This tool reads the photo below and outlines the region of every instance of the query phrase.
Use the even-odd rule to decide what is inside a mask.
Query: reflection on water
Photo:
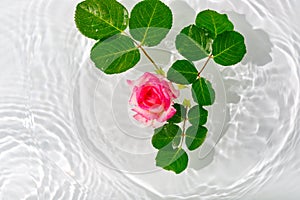
[[[213,133],[201,150],[192,154],[188,170],[179,176],[156,169],[153,162],[155,155],[148,138],[152,132],[136,125],[125,128],[127,123],[117,118],[128,113],[127,107],[118,115],[114,114],[123,107],[114,107],[117,94],[114,89],[121,86],[122,76],[105,76],[95,68],[89,59],[89,51],[94,42],[85,38],[77,30],[73,21],[75,6],[80,1],[63,1],[53,0],[47,1],[27,0],[12,3],[4,0],[6,7],[0,7],[0,17],[3,24],[0,29],[0,67],[0,199],[174,199],[182,198],[189,199],[297,199],[300,195],[297,186],[300,182],[300,150],[299,146],[300,116],[299,101],[300,51],[298,15],[295,9],[300,6],[299,1],[293,0],[284,3],[279,0],[269,3],[258,1],[220,1],[194,0],[166,1],[174,11],[174,35],[170,34],[171,39],[184,26],[192,22],[197,12],[209,8],[228,13],[229,18],[234,22],[236,29],[245,35],[248,52],[242,63],[232,67],[210,67],[220,72],[226,98],[224,117],[225,124],[215,138]],[[130,8],[138,1],[121,0]],[[161,44],[161,48],[172,48],[172,43],[166,41]],[[207,75],[215,79],[217,73],[207,71]],[[120,94],[120,99],[126,99],[125,92]],[[211,122],[213,129],[220,120]],[[212,115],[210,119],[216,119],[217,115]],[[134,70],[126,75],[134,75]],[[139,74],[143,69],[136,69]],[[175,55],[171,60],[179,57]],[[143,132],[140,138],[139,131]]]
[[[228,15],[237,29],[237,30],[243,34],[247,35],[246,40],[247,49],[247,53],[245,57],[242,62],[242,64],[247,65],[245,64],[250,63],[256,66],[263,66],[267,64],[272,61],[272,58],[270,54],[273,46],[268,35],[264,30],[260,29],[253,29],[251,25],[247,20],[245,15],[241,15],[233,12],[229,12]]]

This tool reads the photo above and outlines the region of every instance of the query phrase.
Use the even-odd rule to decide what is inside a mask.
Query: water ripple
[[[127,123],[121,122],[118,113],[129,114],[122,103],[118,107],[112,99],[117,99],[116,86],[124,90],[121,76],[115,77],[103,76],[93,65],[89,58],[89,51],[94,42],[81,35],[77,30],[73,21],[75,6],[80,1],[64,1],[52,0],[48,1],[26,0],[16,3],[7,3],[7,7],[0,9],[1,25],[0,38],[1,49],[0,100],[0,164],[0,199],[204,199],[266,199],[261,190],[271,191],[276,194],[272,189],[282,182],[287,192],[281,199],[289,199],[288,191],[299,196],[295,185],[289,182],[300,183],[293,177],[299,177],[300,157],[299,145],[300,97],[300,30],[295,8],[299,7],[299,2],[291,0],[284,2],[278,0],[271,3],[259,1],[243,1],[236,2],[212,0],[198,0],[164,1],[175,10],[175,19],[178,23],[177,31],[186,23],[191,23],[184,13],[188,12],[190,18],[195,16],[198,11],[209,8],[228,13],[229,18],[234,22],[236,29],[245,35],[248,53],[242,63],[228,68],[219,67],[225,89],[226,105],[224,113],[225,126],[218,133],[220,137],[215,140],[213,135],[206,143],[208,149],[193,153],[189,169],[179,176],[157,169],[153,162],[155,154],[149,142],[152,132],[135,126],[125,127]],[[121,0],[130,8],[138,1]],[[162,43],[163,47],[171,47],[170,43]],[[143,131],[144,135],[139,135],[138,131]],[[122,93],[120,99],[127,97]],[[117,112],[123,108],[125,112]],[[271,200],[277,196],[269,196]]]

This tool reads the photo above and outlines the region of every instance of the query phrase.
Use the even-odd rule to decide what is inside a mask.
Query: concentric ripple
[[[244,199],[298,199],[300,195],[298,188],[300,181],[300,140],[299,135],[300,123],[300,38],[299,15],[296,9],[300,7],[300,3],[296,0],[265,2],[257,0],[253,1],[185,0],[163,0],[172,8],[174,15],[174,29],[168,36],[173,39],[180,29],[192,22],[197,12],[208,8],[226,13],[235,24],[235,28],[245,36],[248,52],[242,63],[231,67],[220,67],[210,63],[205,74],[214,83],[219,95],[218,108],[212,108],[209,126],[212,133],[200,150],[190,155],[191,159],[187,171],[178,176],[156,168],[154,161],[155,150],[151,148],[150,141],[152,130],[141,127],[132,120],[130,110],[127,103],[130,92],[124,83],[126,79],[138,77],[144,71],[152,68],[143,60],[139,67],[119,76],[106,76],[94,67],[89,58],[89,52],[94,42],[81,35],[76,28],[73,20],[75,7],[81,1],[35,0],[27,0],[15,2],[4,0],[0,11],[1,25],[0,33],[0,127],[0,199],[179,199],[223,200]],[[171,39],[165,41],[157,48],[147,50],[154,55],[160,55],[157,59],[160,64],[167,66],[180,57],[175,50]],[[130,10],[137,0],[121,0]]]

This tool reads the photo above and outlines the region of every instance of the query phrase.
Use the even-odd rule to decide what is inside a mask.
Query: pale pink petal
[[[151,125],[151,127],[156,128],[160,127],[164,125],[164,122],[159,122],[156,120],[152,120]]]
[[[149,72],[145,72],[143,76],[142,75],[143,79],[148,80],[152,79],[153,80],[159,81],[160,77],[160,75],[157,75]]]
[[[168,110],[162,113],[162,115],[156,120],[159,122],[164,122],[171,118],[176,113],[176,109],[172,106],[170,106]]]
[[[129,103],[130,104],[134,106],[138,105],[137,104],[136,93],[138,92],[136,92],[138,88],[136,87],[134,87],[130,98]]]
[[[162,80],[161,82],[161,86],[162,84],[164,88],[168,89],[169,95],[170,97],[175,99],[176,98],[179,96],[179,90],[176,90],[171,82],[167,80]]]
[[[132,87],[134,86],[134,81],[130,80],[126,80],[127,84]]]
[[[169,96],[169,92],[167,91],[170,91],[166,88],[163,88],[162,91],[163,94],[162,101],[164,105],[164,110],[166,110],[170,107],[171,103],[171,97]]]
[[[134,106],[133,111],[137,113],[134,116],[134,118],[139,121],[146,125],[153,125],[163,123],[172,117],[176,113],[176,109],[172,106],[173,104],[172,100],[179,96],[179,90],[176,90],[171,82],[168,81],[165,77],[147,72],[145,72],[141,77],[136,80],[127,80],[128,85],[133,87],[132,94],[130,98],[129,103]]]
[[[172,98],[176,99],[180,94],[179,90],[176,90],[171,82],[168,82],[168,87],[169,85],[168,89],[169,87],[171,94],[172,92]]]
[[[152,121],[145,118],[143,116],[139,114],[135,114],[133,117],[138,121],[142,123],[147,126],[150,126],[152,123]]]
[[[139,87],[145,84],[150,82],[151,83],[155,83],[160,82],[159,78],[155,75],[151,73],[147,72],[146,71],[143,75],[136,80],[127,80],[127,84],[132,87],[134,86],[138,86]]]
[[[138,86],[140,86],[148,82],[158,82],[159,80],[154,74],[147,72],[145,72],[140,78],[135,81],[135,85]]]
[[[160,113],[164,112],[164,106],[162,105],[158,105],[154,106],[150,108],[149,107],[149,112],[154,113]]]
[[[158,113],[153,113],[146,110],[142,109],[139,107],[135,107],[131,110],[141,115],[145,118],[150,120],[155,119],[159,117]]]

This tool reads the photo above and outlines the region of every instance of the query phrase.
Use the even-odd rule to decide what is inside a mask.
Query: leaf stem
[[[183,123],[182,130],[182,134],[180,143],[179,148],[181,148],[183,144],[185,135],[187,135],[185,133],[186,127],[186,123],[188,119],[187,115],[188,111],[188,108],[190,107],[186,106],[186,113]]]
[[[137,48],[140,48],[144,54],[153,65],[155,69],[155,70],[157,73],[162,75],[165,76],[163,69],[157,65],[151,57],[142,46],[143,45],[136,43],[138,42],[134,40],[128,33],[124,32],[122,33],[124,34],[132,39],[132,41],[136,44]]]
[[[203,71],[207,65],[209,61],[213,56],[211,53],[208,57],[208,58],[201,69],[198,73],[198,77],[200,77],[200,75]]]
[[[141,45],[136,46],[141,49],[144,54],[154,66],[156,70],[161,70],[161,67],[158,66],[146,51]]]

